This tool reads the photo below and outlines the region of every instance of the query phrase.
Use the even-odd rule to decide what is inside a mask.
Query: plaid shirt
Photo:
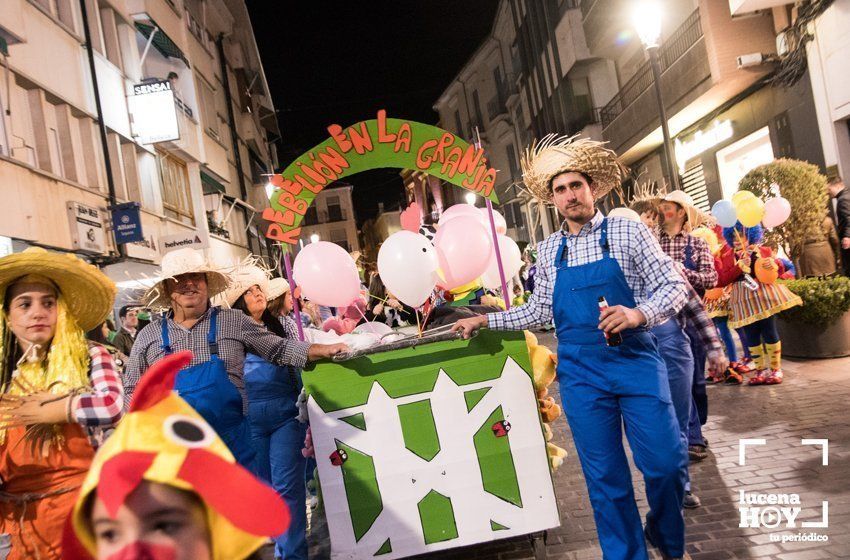
[[[717,333],[717,329],[712,319],[709,317],[699,296],[689,283],[687,286],[690,296],[686,304],[682,309],[677,318],[680,323],[690,323],[696,331],[702,344],[708,353],[723,352],[722,346]]]
[[[685,260],[685,249],[690,240],[692,250],[691,257],[696,268],[695,270],[684,267],[685,277],[694,289],[699,293],[715,286],[717,282],[717,273],[714,266],[714,259],[706,242],[683,231],[671,237],[662,227],[656,230],[659,243],[663,251],[676,262],[683,265]]]
[[[662,323],[677,313],[687,302],[686,283],[677,271],[673,262],[661,249],[653,233],[642,224],[621,218],[610,218],[608,222],[608,237],[611,256],[618,262],[633,293],[637,306],[646,318],[646,326],[650,327]],[[533,326],[551,323],[553,319],[552,302],[557,269],[555,262],[562,238],[566,237],[568,250],[568,266],[575,266],[598,261],[603,257],[600,228],[604,219],[598,210],[592,220],[583,226],[577,235],[570,234],[562,223],[561,230],[551,235],[538,245],[538,257],[534,291],[527,304],[501,313],[487,314],[489,328],[504,330],[520,330]]]
[[[243,406],[247,406],[243,376],[243,368],[246,352],[254,353],[273,363],[304,368],[311,343],[281,338],[255,322],[242,311],[220,308],[218,312],[217,329],[218,357],[224,362],[230,379],[243,397]],[[210,307],[192,328],[188,329],[174,322],[170,316],[152,322],[137,335],[124,375],[126,392],[129,400],[141,376],[153,363],[165,356],[165,351],[162,347],[162,321],[166,320],[171,347],[174,352],[190,350],[194,355],[189,367],[209,361],[211,357],[207,340],[210,327]]]

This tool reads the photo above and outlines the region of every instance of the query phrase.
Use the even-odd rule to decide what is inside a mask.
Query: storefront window
[[[748,172],[757,167],[770,162],[774,160],[774,153],[770,138],[768,127],[765,127],[718,151],[716,155],[723,195],[723,199],[729,199],[738,189],[739,182]]]

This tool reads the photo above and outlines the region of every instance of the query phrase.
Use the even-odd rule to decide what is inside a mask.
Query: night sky
[[[491,30],[498,0],[466,0],[331,2],[316,0],[281,2],[277,0],[248,0],[248,6],[265,72],[278,114],[283,138],[280,144],[280,164],[284,167],[296,157],[328,137],[327,125],[338,124],[344,127],[363,120],[374,119],[378,109],[387,108],[388,116],[435,124],[439,116],[431,107]],[[382,200],[388,207],[397,206],[402,197],[402,182],[396,169],[381,169],[352,176],[344,179],[354,185],[354,200],[359,223],[377,214],[377,203]]]

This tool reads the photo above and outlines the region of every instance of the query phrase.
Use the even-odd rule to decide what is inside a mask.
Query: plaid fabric
[[[99,427],[109,427],[115,425],[123,415],[124,405],[124,392],[121,380],[111,354],[103,346],[95,344],[89,344],[90,367],[89,376],[93,388],[93,392],[77,395],[72,406],[73,414],[75,421],[86,428]]]
[[[688,286],[691,296],[685,306],[680,312],[679,317],[687,323],[691,324],[696,331],[703,346],[708,353],[717,352],[723,352],[714,322],[706,311],[699,297],[695,292],[692,287]]]
[[[659,243],[663,251],[678,263],[683,264],[685,260],[685,249],[690,239],[692,250],[691,258],[696,266],[696,270],[684,269],[684,273],[687,280],[699,293],[715,286],[717,282],[717,273],[714,266],[714,259],[706,242],[685,232],[680,232],[671,238],[662,228],[657,230]]]
[[[638,308],[646,317],[648,327],[662,323],[677,313],[687,302],[686,284],[673,262],[662,250],[652,232],[642,224],[621,218],[610,218],[608,222],[608,237],[611,256],[618,262],[633,293]],[[601,235],[600,228],[604,218],[598,210],[592,220],[576,235],[570,234],[563,223],[561,230],[551,235],[538,245],[538,257],[534,291],[528,303],[505,312],[488,314],[489,328],[504,330],[521,330],[532,326],[550,324],[553,318],[552,307],[556,270],[555,261],[562,237],[566,237],[568,250],[568,266],[576,266],[597,261],[602,258]]]
[[[218,356],[224,363],[230,379],[243,396],[243,404],[248,407],[244,388],[243,369],[246,352],[254,353],[273,363],[303,368],[306,364],[310,343],[281,338],[254,322],[243,311],[220,308],[218,314],[217,334]],[[210,308],[201,318],[191,329],[187,329],[174,322],[170,316],[152,322],[138,333],[124,374],[125,388],[128,399],[132,396],[141,375],[155,362],[165,356],[161,332],[162,321],[166,320],[172,350],[176,352],[186,350],[192,351],[194,355],[189,367],[211,360],[207,339],[210,327]]]

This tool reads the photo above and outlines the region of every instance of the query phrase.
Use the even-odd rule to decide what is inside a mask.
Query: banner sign
[[[117,244],[125,244],[139,242],[145,239],[142,229],[140,210],[140,204],[137,202],[129,202],[117,205],[112,210],[112,226]]]
[[[170,251],[187,247],[194,249],[201,249],[208,248],[209,244],[207,238],[201,235],[196,231],[188,231],[188,232],[160,237],[160,247],[163,255]]]
[[[332,558],[399,558],[542,531],[560,524],[524,334],[483,331],[474,339],[440,342],[364,356],[344,363],[321,362],[303,373],[313,440],[331,540]]]
[[[477,149],[452,133],[431,125],[386,117],[386,111],[380,110],[375,120],[363,121],[345,129],[335,124],[328,127],[329,138],[292,162],[281,174],[273,175],[270,181],[276,188],[270,196],[271,207],[263,211],[263,218],[271,223],[266,232],[266,237],[292,245],[296,244],[301,232],[300,224],[308,208],[324,187],[337,180],[364,171],[379,168],[393,168],[417,170],[438,177],[498,203],[494,189],[497,171],[489,166],[483,150]]]
[[[128,103],[132,119],[133,134],[140,144],[150,144],[167,141],[178,140],[180,136],[174,95],[171,87],[171,83],[167,80],[162,80],[133,85],[133,95],[128,97]]]
[[[105,253],[108,249],[103,218],[101,214],[102,210],[79,202],[69,201],[66,205],[71,233],[73,249],[100,254]]]

